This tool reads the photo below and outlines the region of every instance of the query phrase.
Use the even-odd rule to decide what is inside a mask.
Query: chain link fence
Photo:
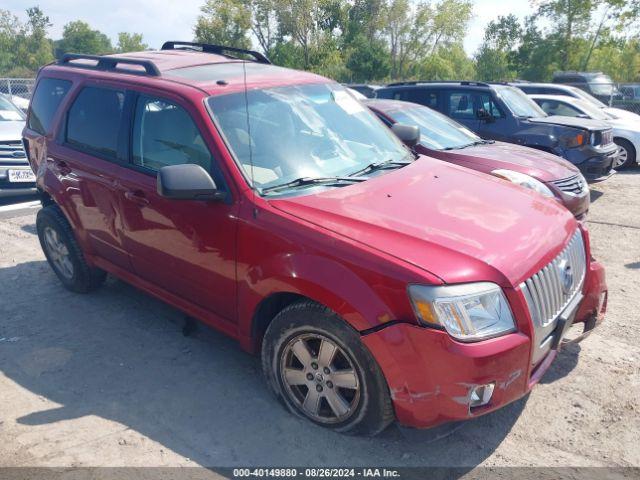
[[[559,83],[562,85],[568,85],[576,87],[586,92],[608,106],[627,110],[640,115],[640,83],[612,83],[590,82],[585,81],[572,83],[565,82]]]
[[[0,78],[0,93],[6,96],[17,106],[24,111],[27,110],[35,82],[35,78]]]

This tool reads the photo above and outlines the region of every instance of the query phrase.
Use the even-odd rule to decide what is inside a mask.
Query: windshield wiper
[[[447,151],[451,150],[464,149],[473,146],[485,144],[491,144],[496,142],[492,140],[479,140],[470,143],[452,147],[446,147],[442,150],[447,150]]]
[[[338,185],[347,183],[348,184],[360,182],[366,180],[366,178],[360,178],[356,176],[352,177],[301,177],[282,184],[275,185],[261,189],[261,193],[266,193],[278,190],[313,185],[330,184],[334,184]]]
[[[364,174],[370,173],[374,171],[389,168],[399,168],[399,167],[411,164],[414,161],[404,161],[389,160],[381,162],[376,162],[372,163],[361,169],[348,175],[349,178],[357,177]]]

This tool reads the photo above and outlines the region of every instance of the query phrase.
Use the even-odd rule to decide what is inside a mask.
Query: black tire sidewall
[[[358,333],[330,310],[312,302],[304,302],[300,304],[295,304],[282,311],[271,323],[263,339],[262,354],[262,362],[264,374],[271,389],[289,411],[320,426],[341,432],[358,435],[375,435],[385,428],[394,417],[389,418],[390,402],[387,384],[374,358],[361,341]],[[325,336],[335,342],[350,358],[356,368],[359,381],[361,385],[360,398],[356,412],[343,422],[329,424],[316,421],[304,414],[290,397],[286,387],[282,381],[280,373],[280,359],[285,347],[292,338],[305,333],[315,333]]]

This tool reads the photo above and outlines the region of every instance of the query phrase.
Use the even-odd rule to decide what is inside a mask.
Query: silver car
[[[0,197],[15,196],[35,193],[35,177],[28,163],[22,142],[22,131],[25,125],[25,117],[22,111],[17,107],[5,96],[0,94]]]

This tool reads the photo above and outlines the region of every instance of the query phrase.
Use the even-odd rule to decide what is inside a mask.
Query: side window
[[[183,164],[197,164],[210,172],[212,161],[211,155],[198,129],[190,116],[182,107],[165,100],[140,95],[136,104],[132,144],[132,156],[134,164],[156,171],[165,166]]]
[[[479,102],[478,109],[483,109],[495,118],[504,118],[504,114],[494,101],[491,95],[486,93],[482,93],[478,95]]]
[[[32,99],[28,122],[28,127],[33,130],[43,135],[49,132],[53,118],[60,104],[70,89],[72,82],[65,80],[50,78],[42,78],[39,82]]]
[[[403,100],[416,103],[432,108],[437,108],[437,101],[438,97],[436,92],[430,91],[423,89],[414,89],[405,91],[406,93],[405,97]]]
[[[66,142],[71,146],[111,159],[117,159],[118,141],[118,136],[120,128],[125,95],[124,91],[94,87],[85,87],[79,94],[68,112],[67,121]]]
[[[445,96],[445,102],[448,115],[453,118],[468,119],[475,119],[476,117],[473,104],[473,92],[447,92]]]
[[[552,115],[557,115],[575,117],[583,114],[581,111],[570,105],[563,102],[544,100],[540,102],[540,106],[547,114]]]

